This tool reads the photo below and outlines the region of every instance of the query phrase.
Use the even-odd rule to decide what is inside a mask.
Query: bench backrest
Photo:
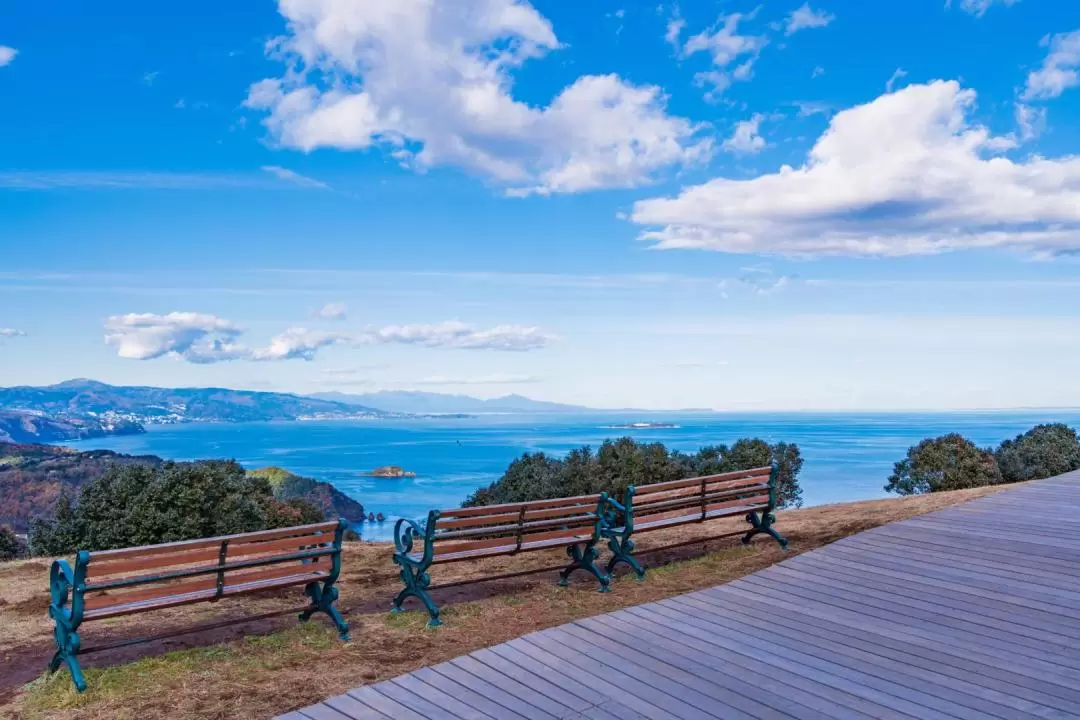
[[[77,553],[74,576],[86,580],[81,593],[77,587],[71,612],[91,611],[94,616],[127,614],[153,608],[181,605],[290,584],[301,584],[324,578],[336,578],[340,571],[341,540],[348,522],[341,520],[294,527],[123,549]],[[116,605],[117,612],[108,611]]]
[[[435,559],[449,554],[481,557],[511,554],[524,550],[569,544],[577,537],[599,538],[599,509],[604,495],[594,494],[582,496],[470,508],[449,509],[430,513],[428,519]]]
[[[628,489],[624,505],[633,510],[627,523],[642,523],[698,515],[703,519],[718,510],[739,507],[764,507],[775,503],[773,469],[770,465],[757,468],[632,487]]]

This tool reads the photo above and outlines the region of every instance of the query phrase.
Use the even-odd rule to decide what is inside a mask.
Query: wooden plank
[[[425,716],[381,693],[374,686],[365,686],[349,691],[346,695],[335,698],[343,705],[336,705],[332,699],[326,702],[339,711],[344,708],[345,698],[348,698],[349,707],[365,707],[375,712],[379,718],[385,717],[397,720],[429,720]]]
[[[695,593],[691,596],[716,607],[718,612],[742,618],[767,632],[805,638],[809,642],[825,641],[839,644],[902,663],[916,672],[921,671],[958,681],[958,687],[970,687],[971,691],[1020,711],[1040,716],[1052,714],[1054,709],[1080,712],[1080,704],[1060,700],[1047,692],[1050,686],[1041,682],[1025,683],[1023,677],[1012,673],[1005,667],[997,667],[961,656],[951,656],[933,649],[893,640],[877,634],[855,632],[846,626],[800,615],[796,617],[771,613],[756,606],[733,602],[721,594]]]
[[[418,679],[441,690],[455,698],[459,701],[476,709],[498,720],[505,718],[521,719],[527,717],[517,712],[515,708],[503,706],[482,694],[475,691],[437,672],[432,668],[422,668],[412,674]]]
[[[599,494],[587,495],[519,503],[512,503],[497,505],[482,506],[470,508],[455,508],[440,510],[440,521],[443,517],[450,518],[469,517],[503,513],[518,513],[522,508],[531,509],[540,509],[563,506],[571,504],[597,504],[600,498]]]
[[[311,720],[386,720],[381,715],[363,716],[352,716],[344,714],[325,704],[319,704],[304,708],[298,711],[302,716]]]
[[[888,657],[870,653],[843,643],[799,633],[792,634],[767,623],[762,623],[740,613],[717,613],[709,603],[686,595],[674,600],[689,607],[691,612],[705,610],[710,620],[721,627],[734,630],[750,627],[764,633],[770,641],[782,647],[847,667],[856,668],[874,678],[912,688],[934,698],[934,706],[958,717],[975,714],[1008,719],[1020,717],[1023,713],[1009,706],[1000,704],[990,697],[992,693],[980,685],[959,683],[953,678],[944,678],[941,674],[920,670],[895,661]]]
[[[746,656],[739,656],[717,646],[709,644],[694,636],[682,636],[656,623],[625,622],[613,614],[577,621],[580,626],[602,628],[606,636],[624,645],[645,649],[663,659],[668,653],[679,655],[693,661],[699,669],[709,669],[708,677],[719,687],[750,694],[768,706],[783,710],[797,704],[835,718],[867,719],[877,717],[867,712],[859,712],[858,698],[851,696],[849,704],[841,705],[834,700],[822,697],[816,686],[811,687],[797,676],[790,675]],[[871,710],[870,705],[865,705],[863,710]]]
[[[561,686],[551,682],[545,677],[546,673],[531,672],[488,649],[473,652],[470,658],[484,665],[490,673],[502,673],[509,679],[532,689],[559,704],[564,714],[566,710],[584,711],[593,705],[596,699],[604,696],[584,688],[592,700],[576,695]]]
[[[666,650],[640,642],[618,631],[612,632],[611,627],[585,620],[559,628],[599,649],[617,656],[626,655],[628,659],[643,665],[650,659],[659,664],[648,664],[658,674],[690,687],[715,700],[717,709],[724,709],[724,716],[744,714],[757,718],[789,717],[793,710],[808,720],[835,717],[794,701],[739,682],[731,682],[728,677],[703,665],[693,652],[684,648]]]
[[[436,673],[506,708],[511,709],[518,714],[530,720],[550,720],[558,715],[549,713],[534,705],[529,701],[505,691],[481,678],[474,675],[451,662],[435,665],[431,669]]]
[[[680,695],[689,694],[689,689],[667,687],[646,669],[629,662],[616,662],[609,664],[567,645],[551,636],[552,630],[523,636],[523,640],[565,660],[572,665],[586,667],[616,687],[633,687],[635,696],[646,702],[638,710],[649,717],[669,719],[673,717],[685,720],[699,720],[704,717],[720,717],[699,706],[708,704],[707,699],[697,698],[697,703],[691,704],[670,693],[674,692]],[[583,657],[592,660],[592,665],[583,661]]]
[[[544,686],[532,683],[526,685],[469,655],[452,660],[451,664],[515,698],[555,717],[561,717],[566,713],[574,711],[575,707],[561,702],[544,691]]]
[[[422,697],[437,705],[445,714],[446,718],[458,718],[462,720],[498,720],[498,716],[488,715],[466,704],[439,688],[423,682],[411,674],[399,677],[382,684],[398,687],[416,697]]]
[[[416,712],[428,720],[434,720],[444,718],[458,719],[462,716],[450,712],[434,702],[428,697],[419,696],[407,690],[394,682],[385,682],[379,684],[375,691],[385,697]],[[354,694],[357,691],[349,691]]]
[[[212,538],[181,541],[170,543],[112,550],[90,552],[90,564],[156,554],[167,554],[210,547],[219,547],[223,540],[249,542],[282,538],[301,535],[309,535],[318,531],[335,532],[339,522],[333,521],[293,527],[223,536]]]

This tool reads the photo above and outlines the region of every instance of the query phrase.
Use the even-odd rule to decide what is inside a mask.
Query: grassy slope
[[[354,686],[379,681],[531,632],[577,619],[720,584],[761,569],[786,557],[768,540],[759,538],[749,549],[729,540],[713,542],[703,554],[700,545],[649,555],[650,576],[642,584],[620,575],[610,594],[601,595],[583,577],[566,589],[556,588],[549,572],[512,580],[434,591],[444,610],[445,626],[434,632],[424,629],[426,615],[415,611],[392,617],[386,610],[399,585],[389,545],[350,543],[346,551],[340,601],[352,626],[353,643],[343,644],[323,619],[299,626],[290,616],[256,626],[238,626],[215,636],[188,636],[186,648],[167,652],[172,646],[145,646],[124,657],[86,656],[99,665],[88,670],[89,691],[79,696],[65,671],[49,679],[37,678],[21,689],[8,685],[7,704],[0,707],[1,718],[264,718],[338,694]],[[47,563],[39,560],[0,564],[0,661],[29,680],[51,655],[51,625],[46,616]],[[804,552],[865,529],[999,491],[1001,486],[923,496],[829,506],[780,513],[778,526],[792,541],[793,552]],[[206,604],[84,625],[84,647],[104,638],[144,635],[152,629],[222,618],[227,613],[255,614],[298,604],[295,592],[286,597],[249,598],[245,603]],[[467,576],[549,566],[563,560],[558,551],[435,567],[434,583]],[[736,525],[734,521],[715,522],[641,535],[640,549],[717,533]]]

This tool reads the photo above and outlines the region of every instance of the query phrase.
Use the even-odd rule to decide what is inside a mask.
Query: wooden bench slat
[[[528,532],[540,529],[570,525],[594,524],[597,520],[595,511],[588,514],[580,514],[570,517],[560,517],[518,524],[483,527],[445,532],[436,532],[435,542],[464,538],[506,534],[516,535],[519,531]]]
[[[768,490],[767,486],[755,486],[713,493],[707,493],[703,496],[699,492],[695,494],[658,502],[647,501],[634,503],[635,513],[646,513],[661,509],[686,507],[712,503],[727,499],[757,495],[763,492],[767,494]]]
[[[318,531],[332,533],[338,528],[338,522],[334,521],[294,527],[238,534],[213,538],[182,541],[157,545],[91,552],[90,557],[91,563],[102,563],[134,557],[145,557],[155,555],[163,555],[212,547],[219,547],[223,540],[246,542],[253,542],[313,534]]]
[[[152,555],[148,557],[124,559],[109,563],[97,564],[92,561],[88,567],[88,579],[99,580],[105,577],[143,570],[164,570],[189,565],[197,566],[203,564],[217,565],[220,554],[220,542],[217,546],[186,552],[164,555]],[[302,547],[329,545],[334,541],[334,534],[323,533],[296,536],[278,540],[230,544],[227,549],[227,558],[231,560],[239,558],[263,554],[289,554],[285,551],[297,552]]]
[[[600,498],[599,493],[568,498],[563,498],[477,507],[471,508],[463,508],[440,510],[440,517],[452,518],[463,517],[470,517],[480,515],[519,512],[523,506],[528,510],[556,507],[560,505],[598,503]]]
[[[99,619],[133,614],[142,612],[203,602],[214,597],[216,588],[191,591],[182,595],[173,595],[131,603],[103,607],[95,610],[87,610],[84,616],[87,619]],[[251,593],[269,589],[310,583],[326,575],[326,573],[300,572],[292,575],[251,581],[225,588],[222,597],[226,597]]]
[[[137,586],[133,589],[116,589],[102,593],[87,592],[85,602],[86,609],[94,609],[135,602],[188,594],[199,590],[216,588],[217,576],[210,576],[184,582],[168,582],[151,586]],[[328,571],[329,563],[314,563],[305,565],[298,561],[266,569],[256,568],[247,572],[232,571],[225,574],[225,588],[258,580],[292,576],[304,571]]]
[[[635,486],[636,494],[645,495],[691,487],[700,488],[704,480],[706,487],[730,485],[737,486],[741,483],[751,484],[768,482],[771,467],[740,472],[698,477],[666,482]]]
[[[755,467],[750,470],[741,470],[728,473],[720,473],[716,475],[702,475],[698,477],[689,477],[678,480],[667,480],[662,483],[652,483],[636,486],[638,491],[642,491],[648,488],[654,492],[685,487],[689,485],[701,485],[701,480],[705,477],[705,483],[722,483],[727,480],[739,480],[750,477],[763,477],[768,478],[772,471],[772,467]]]

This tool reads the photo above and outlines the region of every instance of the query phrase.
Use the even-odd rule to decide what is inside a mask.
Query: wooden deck
[[[552,628],[378,684],[364,687],[284,716],[280,720],[510,719],[769,718],[1080,718],[1080,476],[1079,472],[1027,485],[941,511],[860,533],[725,585]]]

